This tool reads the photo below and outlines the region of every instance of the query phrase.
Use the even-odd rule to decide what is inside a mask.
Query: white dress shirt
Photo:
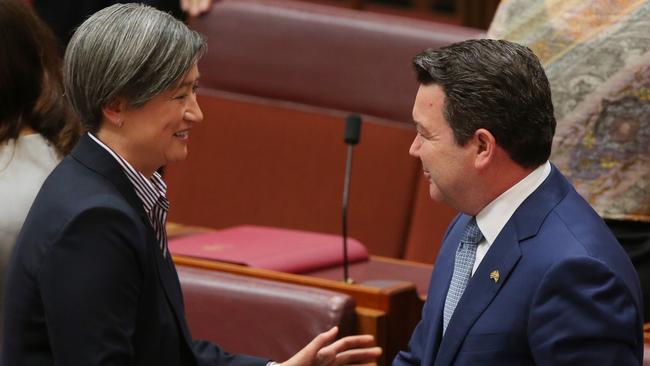
[[[482,209],[476,216],[477,224],[481,231],[484,237],[479,243],[477,247],[476,256],[472,272],[474,274],[483,259],[503,228],[517,209],[527,197],[531,195],[543,182],[547,178],[551,171],[551,166],[548,161],[541,165],[520,181],[499,196]]]

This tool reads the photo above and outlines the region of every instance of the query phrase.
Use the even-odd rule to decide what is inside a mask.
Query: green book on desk
[[[172,254],[220,261],[289,273],[303,273],[343,265],[343,241],[341,236],[304,231],[258,226],[245,225],[211,232],[169,239],[169,249]],[[368,252],[364,245],[357,240],[348,237],[348,259],[350,263],[368,260]]]

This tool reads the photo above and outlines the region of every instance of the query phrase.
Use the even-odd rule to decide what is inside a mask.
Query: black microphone
[[[346,119],[346,126],[344,136],[344,141],[348,146],[343,192],[342,217],[343,254],[344,283],[353,283],[353,280],[349,276],[349,266],[347,240],[347,212],[349,196],[349,190],[352,160],[352,150],[354,145],[358,144],[360,138],[361,118],[358,114],[351,114]]]
[[[354,145],[358,144],[360,137],[361,121],[361,117],[356,114],[350,114],[346,119],[346,126],[344,136],[344,142],[347,144]]]

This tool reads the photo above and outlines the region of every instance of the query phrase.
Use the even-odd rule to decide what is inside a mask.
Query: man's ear
[[[124,115],[126,110],[126,103],[123,98],[117,98],[102,107],[102,112],[103,116],[107,122],[116,127],[122,127],[125,117]]]
[[[475,165],[477,169],[482,169],[488,166],[495,156],[497,147],[496,140],[492,134],[487,129],[480,128],[475,131],[473,138],[474,142],[476,145],[476,150]]]

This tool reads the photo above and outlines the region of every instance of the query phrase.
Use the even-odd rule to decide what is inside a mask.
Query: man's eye
[[[187,94],[184,94],[176,96],[172,99],[180,100],[185,98],[186,96],[187,98]]]
[[[432,136],[425,132],[422,132],[418,131],[417,134],[419,137],[425,140],[431,140]]]

